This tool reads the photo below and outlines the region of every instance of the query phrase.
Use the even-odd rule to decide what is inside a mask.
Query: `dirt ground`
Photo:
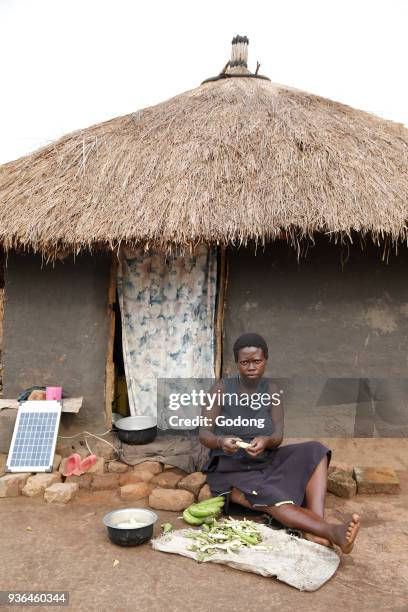
[[[339,568],[331,580],[315,593],[301,592],[280,582],[210,563],[200,564],[188,559],[151,550],[150,544],[128,549],[115,546],[109,542],[101,518],[109,510],[126,505],[118,497],[116,492],[91,493],[83,492],[67,506],[49,506],[41,499],[17,498],[0,500],[1,548],[0,582],[1,590],[64,590],[70,593],[70,610],[103,610],[126,611],[130,610],[215,612],[247,609],[321,611],[336,610],[359,611],[408,611],[408,471],[399,471],[402,487],[400,495],[358,496],[350,500],[344,500],[329,494],[327,500],[327,517],[335,521],[357,510],[363,517],[362,527],[353,555],[342,555]],[[160,523],[169,520],[181,527],[183,521],[176,521],[176,513],[160,512]],[[114,567],[116,558],[120,562]]]

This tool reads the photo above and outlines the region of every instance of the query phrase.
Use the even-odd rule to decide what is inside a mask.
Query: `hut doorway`
[[[157,416],[157,378],[213,378],[216,340],[214,335],[218,261],[216,249],[200,246],[193,253],[164,255],[158,252],[146,252],[141,249],[122,249],[117,268],[117,291],[109,302],[112,315],[112,362],[107,367],[107,405],[111,396],[111,410],[122,415],[144,415]],[[114,372],[114,389],[109,389],[109,368]]]
[[[114,334],[113,353],[114,375],[114,393],[112,405],[112,412],[123,417],[130,415],[129,403],[123,354],[122,327],[121,315],[117,290],[116,293],[116,298],[113,307],[115,323]]]

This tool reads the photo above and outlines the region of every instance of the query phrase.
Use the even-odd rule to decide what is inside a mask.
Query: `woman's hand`
[[[245,449],[248,454],[252,457],[256,457],[266,450],[268,447],[270,439],[268,436],[260,436],[254,438],[251,443],[249,447]]]
[[[238,451],[239,447],[236,445],[236,441],[240,439],[238,438],[220,438],[221,442],[220,443],[220,447],[226,454],[230,455],[234,454]]]

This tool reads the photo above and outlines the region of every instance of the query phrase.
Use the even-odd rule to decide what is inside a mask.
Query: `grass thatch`
[[[76,250],[97,245],[114,247],[123,242],[167,249],[174,245],[185,246],[201,242],[236,243],[272,239],[282,232],[293,241],[317,231],[343,236],[355,231],[370,234],[375,240],[387,236],[396,241],[408,240],[408,130],[399,125],[320,97],[254,78],[230,78],[206,84],[153,107],[74,132],[30,155],[0,167],[0,240],[5,248],[26,247],[49,252],[56,249]]]

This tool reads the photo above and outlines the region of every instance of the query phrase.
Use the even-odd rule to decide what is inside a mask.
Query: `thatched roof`
[[[203,241],[224,243],[271,239],[284,232],[293,239],[318,232],[346,235],[355,230],[379,238],[387,235],[396,240],[406,240],[408,235],[408,130],[399,125],[330,100],[248,75],[244,77],[231,77],[209,82],[155,106],[71,133],[32,154],[0,167],[0,240],[6,248],[20,246],[45,251],[61,248],[76,249],[98,245],[116,246],[122,242],[167,248],[173,245],[188,245]]]

